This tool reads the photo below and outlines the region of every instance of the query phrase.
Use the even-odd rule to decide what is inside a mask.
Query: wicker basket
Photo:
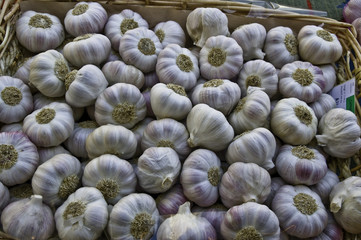
[[[340,83],[355,77],[357,83],[357,87],[355,113],[361,126],[361,108],[359,102],[361,95],[358,90],[361,88],[361,48],[355,37],[357,33],[351,24],[341,22],[331,19],[317,16],[303,15],[269,9],[237,2],[216,0],[115,0],[113,1],[97,1],[105,7],[109,14],[115,13],[127,8],[139,12],[148,22],[150,27],[154,27],[158,22],[168,20],[173,20],[178,22],[185,30],[186,18],[190,11],[198,7],[213,7],[221,9],[228,15],[230,31],[243,24],[254,22],[260,23],[265,26],[268,31],[271,27],[282,26],[287,26],[298,32],[301,27],[308,24],[319,25],[323,25],[324,28],[337,35],[343,47],[343,56],[338,63],[337,81]],[[15,23],[22,10],[32,10],[54,14],[63,20],[66,12],[73,7],[75,3],[71,1],[32,1],[10,0],[2,0],[0,3],[1,7],[0,20],[0,75],[13,75],[22,62],[27,53],[19,44],[15,36]],[[342,159],[332,158],[327,161],[330,169],[337,173],[341,180],[353,175],[361,176],[361,167],[360,153],[349,159]],[[344,239],[361,239],[361,234],[358,236],[346,233]],[[13,239],[3,235],[0,231],[0,239]]]

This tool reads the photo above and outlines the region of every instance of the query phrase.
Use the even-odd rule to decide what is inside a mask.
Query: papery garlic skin
[[[332,190],[334,186],[338,184],[340,181],[338,175],[332,171],[328,169],[326,174],[317,184],[310,186],[310,189],[315,192],[319,195],[322,201],[325,206],[329,206],[329,197]]]
[[[184,31],[182,27],[181,27],[179,23],[170,20],[165,22],[160,22],[154,27],[154,31],[155,33],[158,37],[164,49],[167,45],[172,44],[176,44],[180,46],[181,47],[185,47],[186,40],[186,36]]]
[[[241,69],[243,65],[243,50],[233,38],[228,37],[221,35],[217,36],[213,36],[208,38],[205,43],[200,52],[199,60],[201,76],[209,80],[214,79],[231,79],[237,75]]]
[[[60,239],[65,239],[93,240],[98,239],[106,227],[108,219],[108,206],[100,191],[92,187],[82,187],[68,197],[68,198],[56,211],[54,217],[56,224],[56,226]]]
[[[335,220],[331,212],[327,211],[328,215],[328,223],[326,227],[323,232],[319,235],[313,238],[310,239],[312,240],[328,240],[339,239],[343,239],[344,233],[343,229],[340,226]]]
[[[186,25],[187,32],[193,41],[195,45],[199,47],[203,47],[207,39],[212,36],[223,35],[227,36],[230,34],[228,28],[228,19],[226,15],[222,11],[217,8],[207,8],[199,7],[195,9],[187,16]]]
[[[237,162],[230,165],[228,169],[223,175],[221,181],[219,192],[222,202],[225,206],[229,208],[236,205],[239,205],[246,202],[252,202],[263,203],[267,198],[270,193],[271,189],[271,178],[269,173],[264,169],[253,163],[247,163]]]
[[[123,239],[127,240],[136,239],[143,239],[147,240],[153,237],[157,231],[159,225],[160,217],[154,199],[150,195],[143,193],[133,193],[119,200],[117,204],[115,204],[111,211],[107,228],[107,231],[112,239]]]
[[[323,115],[324,115],[329,111],[334,108],[336,108],[336,102],[334,98],[331,95],[323,93],[319,98],[319,99],[309,105],[313,110],[315,114],[319,121],[321,119]]]
[[[17,201],[10,204],[5,208],[1,215],[1,222],[3,226],[4,232],[10,234],[10,235],[19,239],[29,239],[29,237],[34,239],[45,240],[49,239],[53,233],[55,229],[54,219],[52,210],[47,205],[42,203],[42,195],[33,195],[29,198]]]
[[[332,64],[325,64],[323,65],[318,65],[318,67],[322,70],[324,77],[326,81],[326,84],[323,90],[323,93],[327,93],[335,86],[336,82],[337,79],[335,66]]]
[[[214,204],[218,199],[219,195],[218,191],[221,178],[222,178],[223,172],[221,166],[220,160],[215,153],[209,150],[205,149],[197,149],[190,154],[185,161],[183,165],[180,177],[180,181],[183,187],[184,194],[190,201],[194,202],[199,206],[204,207],[208,207]]]
[[[1,182],[0,183],[0,197],[1,195],[0,204],[0,215],[2,211],[6,206],[7,206],[10,201],[10,193],[7,187]]]
[[[228,210],[222,222],[221,229],[221,233],[225,240],[238,239],[242,239],[242,238],[258,240],[258,239],[271,240],[280,240],[280,231],[279,222],[277,217],[275,213],[266,206],[258,203],[248,202],[237,206],[234,206]]]
[[[185,196],[183,192],[183,188],[181,184],[175,184],[173,187],[166,192],[159,194],[155,200],[156,200],[156,205],[160,215],[167,216],[176,214],[178,212],[178,208],[183,204],[188,201],[187,197]]]
[[[332,63],[338,61],[342,54],[342,46],[338,39],[336,35],[326,30],[321,27],[312,25],[304,25],[300,30],[298,34],[297,39],[299,43],[299,52],[300,56],[304,61],[308,61],[316,65]]]
[[[39,165],[47,161],[53,157],[58,154],[72,154],[61,145],[57,145],[59,146],[49,147],[39,147],[37,148],[39,156]]]
[[[23,46],[30,51],[36,53],[45,51],[50,49],[54,49],[60,45],[63,41],[65,37],[64,29],[58,17],[47,13],[40,13],[30,10],[23,13],[16,22],[16,36],[22,46]]]
[[[0,167],[0,180],[3,184],[7,186],[11,186],[23,183],[30,179],[35,171],[39,163],[39,156],[36,147],[23,132],[2,132],[0,135],[0,147],[1,151],[0,158],[1,162]]]
[[[327,112],[321,119],[319,123],[318,128],[319,133],[316,137],[318,145],[322,146],[324,151],[328,154],[335,157],[343,158],[347,158],[352,156],[360,150],[361,146],[361,130],[357,122],[355,114],[348,110],[340,108],[334,108]]]
[[[95,2],[79,2],[71,9],[67,12],[64,21],[64,25],[67,32],[76,37],[88,33],[101,33],[107,21],[108,17],[106,10],[99,3]]]

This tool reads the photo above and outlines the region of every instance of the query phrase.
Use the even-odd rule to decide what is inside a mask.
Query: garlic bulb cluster
[[[164,49],[167,45],[172,44],[176,44],[180,46],[181,47],[185,47],[186,40],[186,36],[184,31],[180,24],[174,21],[168,21],[164,22],[160,22],[154,27],[154,31],[157,36],[159,39]]]
[[[159,194],[156,199],[156,205],[160,215],[166,216],[169,215],[173,215],[177,213],[178,212],[178,208],[183,204],[189,200],[186,197],[183,192],[183,188],[181,184],[175,184],[173,187],[166,192]]]

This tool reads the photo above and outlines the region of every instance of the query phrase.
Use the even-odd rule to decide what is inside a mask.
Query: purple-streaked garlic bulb
[[[10,201],[10,194],[9,190],[4,184],[0,182],[0,197],[1,195],[0,202],[0,215],[2,211],[6,206],[7,206]]]
[[[330,110],[334,108],[336,108],[336,102],[335,100],[331,95],[323,93],[319,98],[319,99],[309,105],[313,110],[315,114],[319,121],[321,119],[323,115],[324,115]]]
[[[172,215],[177,213],[180,206],[189,200],[186,197],[183,192],[183,188],[181,184],[176,184],[166,192],[159,194],[156,199],[156,203],[159,214],[163,216],[167,216]]]
[[[38,147],[39,161],[39,165],[47,161],[53,157],[58,154],[72,154],[61,145],[57,145],[59,146],[49,147]]]
[[[336,71],[336,67],[334,63],[330,64],[318,65],[318,67],[322,70],[326,83],[324,90],[323,88],[323,93],[327,93],[335,86],[337,78]]]
[[[349,23],[351,23],[356,19],[360,17],[361,17],[361,11],[360,5],[361,7],[361,1],[359,0],[349,0],[347,4],[343,9],[343,16],[345,21]]]
[[[178,22],[173,21],[169,20],[171,21],[160,22],[154,27],[154,31],[157,36],[162,44],[163,48],[170,44],[176,44],[182,47],[184,47],[186,43],[186,37],[185,33],[183,29]]]
[[[143,88],[150,88],[154,86],[155,84],[159,83],[159,79],[157,75],[156,71],[155,71],[148,73],[144,74],[144,79],[145,77],[144,81],[145,80]]]
[[[19,123],[14,123],[2,125],[0,129],[0,132],[23,132],[23,126],[22,122],[17,122]]]
[[[146,89],[142,91],[142,94],[144,98],[146,105],[146,109],[147,111],[146,116],[155,118],[155,115],[152,109],[150,97],[151,88],[146,88]]]
[[[338,175],[329,169],[328,169],[326,174],[319,182],[314,185],[310,186],[310,189],[317,193],[320,197],[322,201],[325,206],[329,206],[329,196],[334,186],[338,184],[340,181]]]
[[[37,92],[38,90],[31,84],[29,80],[30,74],[30,66],[35,57],[35,56],[27,58],[26,58],[23,63],[19,65],[19,67],[13,76],[13,77],[17,78],[21,80],[26,84],[27,84],[33,94]]]
[[[268,197],[264,203],[264,204],[270,208],[271,208],[273,199],[275,195],[280,187],[286,184],[286,182],[280,177],[272,177],[271,180],[271,191]]]
[[[143,151],[141,148],[141,143],[143,136],[143,134],[145,130],[149,123],[153,121],[155,119],[149,118],[151,117],[147,117],[141,121],[132,128],[131,130],[134,134],[137,140],[137,149],[135,154],[134,157],[140,156],[143,152]]]

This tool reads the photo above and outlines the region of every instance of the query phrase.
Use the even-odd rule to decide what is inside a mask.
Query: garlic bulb
[[[164,49],[167,45],[172,44],[176,44],[180,46],[181,47],[185,47],[186,40],[186,36],[184,31],[182,27],[181,27],[179,23],[169,20],[171,21],[161,22],[157,23],[157,24],[154,28],[155,33],[159,39]]]
[[[65,80],[65,87],[66,91],[65,96],[66,102],[70,105],[74,107],[85,107],[94,104],[97,98],[105,89],[109,85],[102,71],[96,66],[91,64],[87,64],[82,67],[78,70],[74,70],[67,74]]]
[[[200,52],[199,60],[201,76],[209,80],[214,79],[230,79],[237,76],[243,65],[243,50],[233,38],[228,37],[221,35],[217,36],[213,36],[208,38],[205,43]]]
[[[35,172],[31,182],[34,194],[42,195],[45,203],[52,207],[57,207],[63,203],[67,199],[69,195],[76,191],[80,187],[81,181],[82,172],[81,165],[78,159],[71,155],[67,154],[58,154],[39,166]]]
[[[268,118],[270,114],[270,98],[262,89],[254,87],[249,87],[247,96],[239,100],[236,106],[228,117],[228,121],[232,126],[236,134],[240,134],[247,130],[251,130],[256,128],[265,126],[268,121]]]
[[[180,159],[180,160],[184,160],[189,154],[191,150],[187,143],[187,139],[189,138],[189,134],[184,124],[177,121],[169,118],[159,120],[155,120],[149,123],[144,130],[143,135],[141,141],[141,146],[143,150],[152,147],[169,147],[176,151]]]
[[[0,204],[0,215],[2,211],[6,206],[7,206],[10,200],[10,193],[8,189],[4,184],[0,182],[0,197],[1,195]]]
[[[95,240],[101,235],[107,224],[108,220],[108,206],[100,191],[92,187],[82,187],[68,197],[68,198],[56,211],[54,217],[58,234],[61,240],[63,239]]]
[[[37,148],[39,156],[39,165],[47,161],[53,157],[58,154],[64,154],[62,153],[68,154],[72,154],[61,145],[57,145],[59,146],[49,147],[39,147]]]
[[[146,88],[142,93],[143,96],[145,100],[146,104],[147,113],[146,114],[147,117],[155,118],[155,117],[154,113],[152,109],[150,96],[151,94],[150,95],[151,88]]]
[[[295,34],[294,34],[292,29],[288,27],[279,26],[273,28],[268,31],[264,45],[264,50],[266,54],[264,59],[269,62],[279,69],[283,67],[283,65],[299,60],[298,49],[298,42]]]
[[[47,240],[53,233],[55,229],[54,219],[52,211],[47,205],[43,204],[41,195],[32,195],[30,199],[29,198],[17,201],[10,204],[4,209],[1,215],[1,222],[3,226],[4,232],[9,234],[16,238],[23,239],[32,239]]]
[[[116,61],[112,61],[108,62],[102,67],[102,71],[108,82],[110,86],[115,84],[118,83],[125,83],[132,84],[138,88],[139,90],[143,87],[145,80],[144,74],[138,69],[132,65],[128,65],[121,61],[117,60]]]
[[[313,102],[319,99],[325,86],[325,79],[321,69],[315,66],[308,62],[296,61],[295,62],[289,63],[283,66],[279,73],[279,90],[281,94],[285,97],[294,97],[299,99],[307,103]]]
[[[108,124],[99,127],[89,134],[86,140],[86,150],[90,159],[92,159],[104,154],[112,154],[122,159],[130,159],[135,153],[137,145],[137,140],[133,132],[122,126]]]
[[[159,83],[159,79],[157,74],[156,71],[155,71],[148,73],[144,74],[145,81],[144,86],[143,88],[147,89],[148,88],[152,88],[155,84]]]
[[[17,78],[21,80],[29,87],[31,92],[35,94],[38,90],[31,84],[29,80],[30,72],[30,66],[36,55],[32,57],[30,57],[25,59],[23,63],[19,65],[19,67],[13,76],[15,78]]]
[[[136,29],[129,30],[124,34],[120,41],[119,48],[119,52],[124,62],[130,65],[133,65],[139,69],[144,73],[148,73],[155,70],[156,65],[157,61],[157,57],[159,53],[163,48],[158,38],[154,32],[144,27],[134,28]]]
[[[304,102],[296,98],[285,98],[278,101],[272,112],[271,119],[271,128],[273,133],[278,137],[285,143],[293,145],[305,145],[309,143],[313,139],[316,134],[318,122],[317,118],[314,113],[312,109]]]
[[[303,185],[292,186],[290,185],[284,185],[279,189],[274,197],[272,204],[272,209],[279,219],[280,226],[288,235],[303,238],[309,238],[314,237],[322,233],[322,231],[326,228],[328,219],[327,212],[319,196],[307,187]]]
[[[315,149],[302,145],[297,146],[293,146],[285,144],[280,148],[279,153],[276,160],[276,166],[278,174],[288,183],[294,185],[312,185],[317,183],[326,175],[327,171],[327,167],[326,160],[322,154]]]
[[[115,204],[111,211],[107,228],[107,231],[112,239],[142,239],[146,240],[151,239],[153,235],[157,232],[160,217],[154,199],[150,195],[143,193],[133,193],[119,200],[117,204]]]
[[[256,59],[264,59],[265,53],[262,51],[266,37],[266,30],[264,26],[258,23],[251,23],[242,25],[237,28],[232,32],[231,37],[234,38],[243,50],[243,57],[245,61]]]
[[[253,163],[247,163],[237,162],[230,165],[228,169],[223,175],[220,186],[219,191],[221,198],[222,202],[225,206],[229,208],[236,205],[239,205],[246,202],[252,202],[263,203],[267,198],[270,193],[271,189],[271,178],[269,173],[264,169]]]
[[[280,177],[272,177],[271,180],[271,191],[266,200],[264,203],[264,205],[269,206],[267,207],[271,208],[273,199],[275,195],[280,187],[286,184],[286,182]]]
[[[231,112],[239,100],[241,96],[241,90],[237,84],[226,79],[214,79],[205,82],[201,87],[197,87],[193,89],[192,96],[192,101],[196,103],[204,103],[217,110],[222,112],[226,117]]]
[[[137,149],[135,154],[134,157],[140,156],[143,152],[142,148],[141,147],[141,143],[143,136],[144,131],[150,122],[151,122],[155,119],[149,118],[151,117],[147,117],[144,119],[132,128],[131,130],[134,134],[137,140]]]
[[[338,184],[340,182],[339,178],[336,173],[328,169],[326,174],[317,184],[310,186],[310,189],[315,192],[319,195],[322,201],[325,206],[329,206],[329,196],[334,186]]]
[[[326,30],[321,27],[312,25],[306,25],[301,28],[299,32],[297,37],[299,44],[299,53],[301,58],[305,61],[307,61],[317,65],[323,64],[327,64],[335,62],[341,57],[342,53],[342,46],[338,39],[336,35]]]
[[[30,183],[23,183],[9,188],[10,196],[10,203],[13,202],[17,201],[22,199],[29,198],[33,195],[33,192],[32,187]]]
[[[342,181],[333,187],[329,197],[330,201],[330,209],[338,224],[346,231],[353,234],[361,234],[361,216],[360,209],[361,205],[360,196],[361,178],[356,176],[351,176]]]
[[[68,43],[64,46],[63,53],[65,58],[73,65],[79,68],[87,64],[93,64],[98,66],[105,61],[108,57],[110,53],[111,49],[111,44],[109,39],[105,36],[101,34],[92,34],[88,33],[88,34],[81,35],[73,39],[73,41]]]
[[[106,10],[99,3],[95,2],[79,2],[71,9],[67,12],[64,21],[64,25],[67,32],[76,37],[88,33],[101,33],[107,21],[108,17]]]
[[[276,147],[276,141],[274,136],[268,129],[264,128],[257,128],[250,131],[247,131],[235,137],[235,138],[229,145],[227,149],[225,157],[228,163],[231,164],[237,162],[254,163],[262,167],[267,170],[273,169],[274,165],[272,159],[275,153]]]
[[[66,60],[62,54],[55,50],[49,50],[36,55],[30,66],[30,72],[29,79],[30,83],[34,86],[43,94],[49,97],[62,97],[65,93],[65,85],[64,83],[66,74],[70,71],[70,69]]]
[[[29,87],[25,84],[19,79],[7,76],[1,76],[0,79],[0,122],[5,123],[13,123],[21,121],[25,118],[26,114],[27,115],[33,111],[33,98]]]
[[[118,52],[119,48],[120,41],[124,34],[129,30],[131,30],[139,27],[143,27],[148,28],[149,26],[146,20],[142,18],[142,17],[139,13],[135,12],[130,9],[124,9],[119,13],[111,15],[108,19],[104,29],[105,34],[110,40],[112,44],[113,49],[117,50]]]
[[[276,69],[272,64],[263,60],[253,60],[245,63],[238,76],[237,82],[241,89],[242,97],[245,97],[247,94],[247,90],[249,86],[257,87],[262,88],[262,90],[266,92],[271,99],[277,93],[278,89],[278,77]]]
[[[20,132],[2,132],[0,135],[0,180],[3,184],[7,186],[11,186],[23,183],[30,179],[35,171],[39,163],[39,156],[36,147],[28,138],[24,133]]]
[[[171,215],[173,215],[177,213],[180,206],[189,200],[186,197],[183,192],[183,188],[181,184],[175,184],[173,187],[166,192],[159,194],[156,199],[156,205],[160,215],[166,216]]]
[[[190,154],[185,161],[183,165],[182,170],[180,177],[180,181],[183,187],[184,194],[190,201],[194,202],[199,206],[204,207],[208,207],[212,205],[217,201],[219,196],[218,191],[219,186],[222,176],[223,172],[221,168],[220,160],[215,153],[209,150],[205,149],[197,149]]]
[[[191,12],[187,17],[186,24],[186,28],[187,32],[193,41],[195,45],[199,47],[203,47],[207,39],[212,36],[224,35],[227,36],[230,34],[228,28],[228,19],[225,13],[217,8],[208,8],[198,7]]]
[[[335,86],[337,78],[336,74],[336,70],[334,66],[335,65],[329,64],[326,64],[322,65],[318,65],[318,67],[322,70],[324,77],[326,81],[326,84],[323,90],[323,93],[327,93],[328,92]]]
[[[53,102],[40,109],[33,111],[30,115],[26,116],[23,122],[23,129],[30,139],[36,146],[41,147],[47,147],[56,146],[60,144],[66,140],[71,134],[73,130],[74,126],[74,121],[72,109],[66,103]]]
[[[160,82],[166,84],[172,83],[184,87],[187,91],[195,86],[196,82],[200,75],[200,71],[198,65],[198,58],[191,53],[187,48],[183,48],[176,44],[168,44],[164,49],[160,51],[157,61],[156,66],[156,72]]]
[[[326,227],[323,232],[319,235],[313,238],[310,239],[313,240],[329,240],[340,239],[344,239],[343,236],[344,236],[343,229],[338,225],[333,216],[329,211],[327,211],[328,215],[328,222]]]
[[[40,13],[33,11],[25,11],[19,18],[16,22],[16,36],[22,46],[23,46],[28,50],[35,53],[44,51],[58,47],[63,41],[65,37],[64,29],[58,17],[50,14],[44,13]]]
[[[190,135],[189,139],[187,140],[189,147],[203,147],[213,151],[220,151],[226,148],[232,140],[234,136],[234,132],[232,126],[228,122],[223,113],[212,108],[205,104],[198,104],[193,107],[187,117],[186,124],[188,130]]]
[[[237,206],[234,206],[228,210],[222,222],[221,229],[221,233],[225,240],[238,239],[247,239],[260,240],[264,239],[271,240],[280,240],[280,231],[279,222],[276,214],[267,207],[261,204],[252,202],[248,202]]]
[[[177,177],[180,174],[181,166],[177,153],[171,148],[167,147],[150,147],[144,151],[142,155],[138,159],[138,161],[136,170],[136,174],[140,185],[145,192],[150,193],[160,193],[165,192],[171,188],[176,182]]]
[[[70,136],[65,140],[64,144],[65,146],[74,156],[83,158],[87,158],[88,154],[86,150],[86,140],[90,133],[92,133],[95,129],[99,127],[99,125],[94,121],[88,120],[80,122],[74,124],[74,129]]]
[[[319,99],[309,105],[313,110],[315,114],[319,121],[322,117],[324,115],[329,111],[334,108],[336,108],[336,102],[334,98],[331,95],[323,93],[319,98]]]
[[[146,105],[145,100],[138,88],[131,84],[123,83],[117,83],[107,88],[100,94],[96,100],[95,105],[95,118],[98,124],[102,125],[107,124],[121,125],[127,128],[132,128],[139,122],[145,118],[146,114]]]
[[[22,122],[18,122],[20,123],[14,123],[10,124],[2,125],[0,129],[0,132],[23,132],[23,129]]]
[[[352,156],[360,150],[361,146],[361,137],[360,139],[361,131],[360,126],[358,125],[356,116],[350,111],[340,108],[334,108],[327,112],[321,119],[318,126],[319,134],[315,136],[317,139],[318,145],[322,146],[324,151],[328,154],[335,157],[343,158],[347,158]]]

